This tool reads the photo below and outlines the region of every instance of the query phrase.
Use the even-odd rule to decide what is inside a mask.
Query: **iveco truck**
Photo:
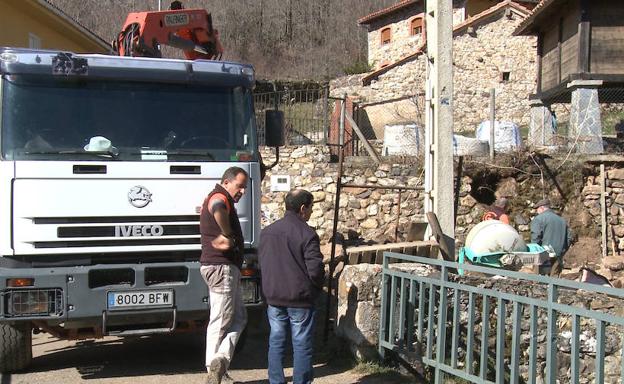
[[[199,206],[228,167],[239,166],[250,174],[248,190],[236,206],[245,238],[244,299],[250,305],[262,303],[255,253],[259,238],[261,167],[253,102],[254,71],[250,65],[219,61],[142,58],[76,54],[56,51],[0,48],[0,372],[9,372],[26,367],[32,358],[32,332],[46,332],[65,339],[96,338],[108,335],[133,335],[166,332],[203,326],[208,316],[208,290],[200,274]],[[266,120],[267,137],[280,138],[282,115],[270,110]]]

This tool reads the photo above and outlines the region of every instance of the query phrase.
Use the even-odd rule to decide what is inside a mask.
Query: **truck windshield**
[[[103,81],[84,78],[78,79],[7,75],[2,78],[1,150],[3,158],[10,160],[75,160],[180,161],[245,161],[257,158],[256,133],[251,90],[243,87],[212,87],[201,85]]]

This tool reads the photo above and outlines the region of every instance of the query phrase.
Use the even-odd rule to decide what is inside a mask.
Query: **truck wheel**
[[[32,327],[30,323],[22,323],[18,324],[0,324],[0,373],[10,373],[25,368],[31,363],[32,357]]]

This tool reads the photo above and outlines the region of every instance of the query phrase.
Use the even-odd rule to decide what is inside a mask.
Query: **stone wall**
[[[313,193],[315,200],[313,211],[309,224],[316,229],[322,242],[328,242],[331,237],[333,222],[338,164],[329,162],[330,156],[328,147],[320,146],[302,146],[300,147],[285,147],[280,150],[280,161],[276,167],[268,171],[262,185],[262,222],[264,226],[283,216],[285,192],[271,192],[271,175],[289,175],[291,180],[290,188],[304,188]],[[402,240],[411,220],[422,220],[423,210],[423,199],[419,191],[404,191],[401,195],[400,217],[398,216],[399,206],[398,191],[382,189],[356,188],[343,188],[340,201],[340,216],[338,231],[346,236],[359,237],[381,243],[395,240],[395,230],[399,225]],[[385,187],[396,185],[405,186],[417,186],[421,177],[421,168],[413,165],[387,163],[376,165],[369,158],[359,159],[355,158],[346,162],[343,172],[343,182],[360,185],[374,185]],[[272,163],[274,154],[271,149],[265,149],[262,154],[266,164]]]
[[[345,266],[338,283],[338,301],[336,334],[346,339],[354,356],[363,359],[376,358],[379,333],[381,297],[381,266],[368,264]],[[531,337],[537,340],[537,355],[536,374],[540,383],[545,379],[547,327],[548,320],[546,311],[538,310],[536,335],[530,335],[530,311],[525,309],[521,315],[520,353],[519,368],[521,376],[526,380],[529,372],[528,357]],[[479,276],[462,276],[450,275],[449,280],[466,286],[481,287],[543,301],[547,300],[547,290],[545,286],[526,281],[505,278],[497,279]],[[559,304],[594,310],[616,316],[624,316],[624,300],[597,293],[560,289]],[[594,364],[596,349],[596,322],[580,317],[579,358],[581,383],[592,383],[594,378]],[[558,366],[557,381],[562,383],[570,381],[572,322],[571,316],[559,313],[555,328]],[[607,324],[605,328],[605,383],[620,384],[622,357],[622,327]],[[439,272],[434,268],[422,265],[406,264],[394,264],[394,268],[419,276],[439,276]],[[489,350],[494,352],[498,314],[496,306],[492,305],[490,313]],[[459,301],[460,334],[467,327],[468,305],[467,295],[462,295]],[[477,294],[474,329],[478,350],[482,331],[480,299]],[[512,309],[508,306],[505,323],[506,335],[506,354],[510,353],[512,325]],[[458,347],[458,368],[463,370],[466,352],[464,342],[459,342]],[[425,351],[425,345],[420,345],[420,350]],[[429,343],[435,347],[435,339]],[[452,312],[449,308],[449,320]],[[454,301],[449,297],[449,304]]]
[[[400,59],[416,49],[423,41],[423,34],[412,35],[410,29],[411,22],[413,18],[418,16],[417,11],[422,17],[422,8],[408,16],[402,13],[395,14],[378,22],[373,23],[369,26],[368,39],[368,61],[370,66],[375,69],[379,69],[385,64],[390,64]],[[391,42],[386,44],[382,44],[381,37],[381,31],[387,28],[391,28]]]
[[[624,253],[624,169],[611,165],[606,167],[606,215],[608,226],[608,236],[607,241],[609,248],[613,247],[615,251]],[[585,179],[585,184],[582,191],[583,197],[583,202],[586,212],[590,214],[592,224],[599,228],[602,221],[600,196],[601,194],[601,183],[600,176],[597,167]]]
[[[458,132],[475,130],[480,122],[489,118],[489,107],[490,89],[494,88],[496,92],[496,119],[501,120],[510,120],[520,125],[528,124],[530,116],[528,95],[535,92],[536,54],[536,40],[532,37],[513,37],[512,32],[523,18],[513,11],[509,17],[500,11],[498,18],[463,30],[455,35],[453,43],[454,67],[454,130]],[[425,57],[421,55],[411,61],[393,68],[382,74],[368,86],[355,84],[352,77],[349,82],[342,79],[333,80],[330,84],[332,96],[341,96],[346,93],[362,103],[378,103],[387,102],[386,109],[396,109],[392,100],[424,93],[425,77]],[[380,61],[383,53],[379,48],[370,52],[375,62]],[[370,37],[369,46],[379,41]],[[424,114],[416,114],[415,119],[424,119]],[[405,50],[403,56],[415,51]],[[402,23],[396,19],[397,28]],[[377,132],[380,127],[372,126]],[[424,106],[414,108],[415,112]],[[507,76],[509,80],[504,80],[502,76]]]
[[[480,220],[488,205],[478,197],[480,188],[489,192],[493,196],[506,197],[510,200],[512,211],[510,215],[513,225],[526,240],[530,239],[529,222],[535,212],[533,204],[542,197],[549,196],[566,219],[570,221],[577,236],[600,238],[600,200],[599,171],[597,165],[586,165],[586,169],[582,172],[583,163],[569,163],[559,170],[561,183],[575,183],[571,188],[581,196],[568,195],[568,206],[564,206],[554,185],[550,185],[538,176],[540,171],[519,165],[517,172],[521,176],[502,174],[511,167],[502,167],[500,176],[487,161],[471,160],[482,167],[465,171],[460,188],[458,212],[456,223],[456,246],[460,247],[468,233]],[[285,192],[271,192],[271,175],[289,175],[291,181],[290,188],[305,188],[315,195],[315,203],[309,224],[316,229],[323,243],[328,243],[332,232],[338,163],[330,163],[329,147],[324,146],[282,147],[278,166],[268,171],[262,185],[262,222],[263,226],[283,216]],[[340,201],[338,232],[347,237],[358,237],[367,242],[383,243],[395,241],[395,232],[399,232],[397,241],[404,241],[411,222],[423,220],[423,191],[403,191],[399,200],[398,190],[359,188],[344,188]],[[422,185],[424,174],[423,165],[413,158],[382,156],[383,164],[375,165],[369,157],[355,157],[346,159],[343,174],[343,182],[360,185],[375,185],[381,187]],[[610,233],[614,234],[614,248],[616,252],[624,253],[624,170],[616,163],[607,166],[607,211]],[[262,154],[266,165],[274,161],[274,149],[264,148]],[[488,178],[493,174],[495,179],[490,186],[478,177]],[[510,160],[500,156],[500,164]],[[579,198],[580,208],[572,203]],[[610,246],[609,254],[614,254]],[[601,251],[595,250],[597,256]]]

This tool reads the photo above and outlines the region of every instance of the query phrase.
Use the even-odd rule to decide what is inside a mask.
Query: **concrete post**
[[[426,4],[427,48],[427,72],[426,95],[427,102],[426,115],[425,182],[425,213],[433,211],[437,216],[442,231],[446,237],[454,240],[454,199],[453,176],[454,172],[453,161],[453,115],[452,106],[453,84],[452,51],[452,0],[427,0]],[[454,249],[451,249],[451,255],[454,255]]]
[[[530,123],[527,144],[534,147],[539,146],[550,146],[555,145],[555,117],[554,115],[548,106],[544,105],[542,101],[538,99],[534,99],[529,102],[531,108],[530,111]]]
[[[603,153],[604,148],[602,140],[602,130],[600,108],[598,96],[598,87],[602,85],[602,81],[590,80],[575,80],[568,84],[568,88],[572,88],[570,119],[570,125],[568,133],[569,146],[574,148],[576,152],[584,154],[596,154]]]

